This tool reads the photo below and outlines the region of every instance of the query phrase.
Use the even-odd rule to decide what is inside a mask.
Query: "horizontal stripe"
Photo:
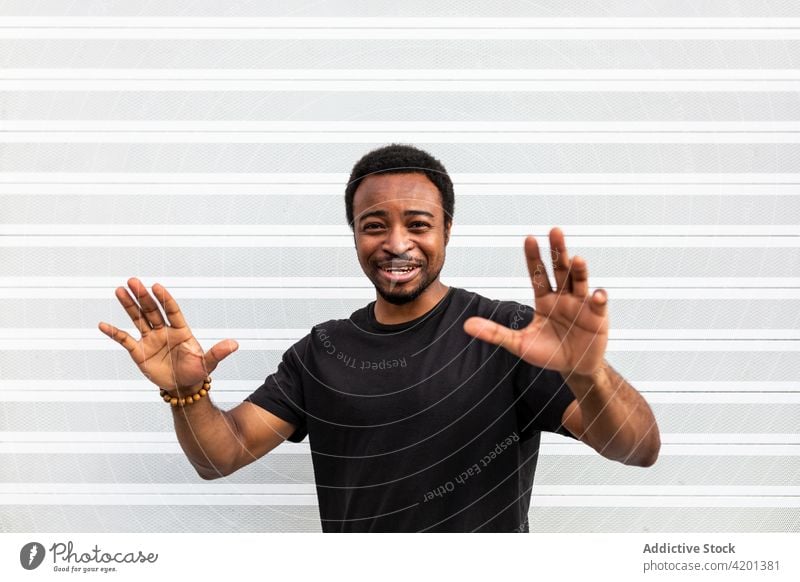
[[[122,132],[110,131],[83,131],[45,132],[3,131],[0,135],[0,143],[116,143],[160,144],[167,143],[219,144],[224,143],[249,144],[309,144],[365,143],[370,141],[438,144],[442,143],[501,144],[507,143],[554,144],[589,143],[600,144],[733,144],[751,143],[768,144],[794,144],[800,142],[800,135],[797,131],[775,132],[738,132],[712,131],[700,133],[686,132],[578,132],[479,132],[451,130],[447,131],[380,131],[370,132],[348,131],[326,132],[211,132],[195,131],[175,132],[130,130]]]
[[[613,341],[664,341],[668,340],[685,341],[728,341],[734,339],[738,341],[774,340],[789,341],[800,340],[800,329],[791,328],[769,329],[760,328],[752,329],[700,329],[652,328],[630,329],[611,328],[609,332],[609,339]],[[305,336],[310,330],[298,328],[206,328],[192,327],[192,333],[200,342],[208,341],[212,338],[225,337],[242,338],[242,340],[291,340]],[[92,328],[18,328],[0,327],[0,340],[27,340],[43,342],[51,342],[55,345],[67,340],[95,340],[99,330]]]
[[[171,408],[160,399],[154,387],[152,392],[153,398],[148,402],[39,402],[34,408],[36,413],[31,415],[32,405],[24,402],[0,402],[0,417],[4,417],[4,429],[16,431],[118,431],[120,427],[130,427],[141,431],[174,432]],[[749,404],[692,404],[650,403],[663,433],[796,433],[800,407],[796,404],[753,403]],[[739,358],[741,370],[702,370],[716,376],[739,373],[754,376],[750,369],[757,368],[763,376],[780,376],[769,367],[776,358],[774,352],[763,362],[750,358]],[[267,374],[275,370],[275,359],[270,356],[268,366],[263,353],[250,358],[238,355],[237,366],[260,368],[247,376],[254,379],[252,389],[256,388]],[[130,378],[142,377],[124,352],[113,358],[120,375]],[[696,367],[703,354],[681,352],[678,364],[679,369]],[[38,363],[29,357],[19,359],[3,369],[18,365],[32,369]],[[70,378],[74,374],[54,372],[49,368],[42,371],[34,369],[37,378],[62,375]],[[70,364],[85,374],[86,363],[73,356]],[[671,355],[661,353],[651,359],[661,363]],[[92,360],[92,368],[103,368],[104,359]],[[54,367],[59,366],[62,359],[57,356],[50,359]],[[792,365],[797,358],[784,357]],[[734,360],[727,352],[723,357]],[[54,387],[59,382],[55,376]],[[248,365],[255,360],[256,366]]]
[[[21,484],[0,484],[0,505],[210,505],[217,506],[240,505],[316,505],[316,487],[312,484],[279,485],[257,484],[182,484],[25,483]],[[707,486],[550,486],[535,485],[532,492],[532,506],[687,507],[800,507],[800,495],[797,487]]]
[[[0,402],[90,402],[94,403],[107,402],[152,402],[154,398],[154,389],[144,389],[123,391],[110,389],[110,382],[102,382],[102,388],[84,390],[74,389],[14,390],[0,388]],[[637,386],[649,403],[688,404],[800,404],[800,388],[795,392],[750,392],[746,393],[724,392],[713,393],[679,392],[665,392],[651,393]],[[214,401],[228,405],[238,405],[254,391],[254,384],[250,383],[248,390],[215,390]],[[81,384],[85,386],[94,383],[88,381]],[[52,388],[53,383],[49,381],[48,385]]]
[[[635,381],[628,379],[650,403],[685,404],[800,404],[800,384],[789,382],[694,382],[690,381],[660,382]],[[153,402],[155,388],[150,382],[115,380],[59,381],[56,388],[52,381],[0,381],[0,402]],[[221,386],[217,386],[214,395],[214,402],[237,405],[255,390],[257,382],[225,380]]]
[[[295,29],[299,28],[316,29],[404,29],[408,28],[425,29],[521,28],[546,29],[580,28],[615,29],[662,29],[666,28],[697,29],[717,28],[746,29],[762,28],[773,29],[800,28],[800,18],[786,18],[753,17],[741,18],[719,17],[681,17],[677,18],[619,17],[588,18],[562,17],[428,17],[316,17],[312,16],[292,17],[198,17],[194,16],[168,17],[122,17],[104,16],[82,17],[20,17],[4,16],[0,29],[23,28],[73,28],[77,29],[94,28],[129,28],[133,29],[146,28],[162,29],[166,28]]]
[[[690,381],[660,382],[628,380],[643,394],[649,403],[688,404],[761,404],[765,403],[786,404],[800,404],[800,382],[694,382]],[[147,381],[115,380],[58,381],[57,388],[52,381],[35,380],[25,381],[0,381],[0,402],[153,402],[155,387]],[[214,391],[214,401],[228,405],[238,405],[256,388],[255,383],[251,381],[226,380]]]
[[[454,187],[458,197],[468,196],[491,197],[552,196],[600,197],[607,198],[611,196],[662,197],[712,196],[728,198],[732,196],[795,196],[800,178],[795,182],[784,180],[773,174],[750,175],[750,182],[730,182],[702,183],[705,179],[676,176],[662,178],[662,183],[648,182],[632,183],[626,177],[614,182],[614,174],[602,181],[588,182],[578,175],[573,183],[560,183],[553,180],[564,180],[561,175],[555,174],[551,177],[538,176],[525,183],[508,183],[501,180],[494,183],[474,183],[454,181]],[[59,182],[48,174],[39,174],[30,182],[3,182],[0,176],[0,194],[47,196],[71,195],[108,196],[143,196],[146,188],[146,196],[246,196],[307,197],[331,197],[340,200],[348,177],[343,177],[341,181],[323,184],[282,182],[279,178],[272,181],[259,181],[258,176],[247,182],[234,177],[234,181],[225,182],[211,178],[204,182],[187,176],[181,184],[167,181],[146,181],[131,175],[124,176],[125,181],[115,181],[115,175],[105,178],[95,175],[96,182]]]
[[[101,40],[333,40],[367,40],[380,41],[403,40],[635,40],[643,41],[672,40],[798,40],[800,32],[796,27],[765,27],[645,28],[581,27],[565,26],[561,28],[512,27],[398,28],[365,27],[361,28],[317,28],[300,26],[296,28],[220,27],[183,28],[179,26],[138,28],[119,25],[106,27],[81,28],[75,27],[38,27],[34,26],[0,27],[0,39],[7,40],[37,39],[48,40],[58,39]]]
[[[693,4],[660,0],[643,4],[640,0],[608,0],[602,4],[584,0],[566,3],[561,0],[540,0],[534,3],[527,0],[508,0],[499,4],[446,1],[433,3],[423,0],[405,0],[402,13],[422,17],[443,17],[452,18],[452,14],[477,18],[516,16],[522,18],[538,17],[549,19],[556,15],[573,18],[645,17],[732,18],[752,17],[756,19],[781,17],[792,18],[800,15],[798,8],[793,2],[705,2]],[[264,3],[220,4],[212,0],[205,0],[192,4],[191,16],[213,17],[290,18],[368,17],[384,18],[398,14],[396,1],[374,0],[368,3],[339,2],[335,3],[316,3],[299,6],[292,0],[274,0]],[[109,17],[118,16],[138,18],[145,16],[161,19],[168,17],[185,17],[187,13],[186,5],[178,1],[153,4],[151,0],[129,0],[123,4],[106,4],[76,3],[72,0],[51,0],[46,3],[31,3],[27,0],[4,0],[1,15],[12,17]]]
[[[147,196],[231,196],[317,197],[322,196],[341,199],[346,181],[337,184],[315,185],[269,183],[185,183],[181,184],[159,183],[144,184],[132,183],[89,183],[79,184],[42,181],[38,183],[0,183],[0,195],[62,196],[67,195],[112,196],[118,198],[124,196],[143,197],[145,187]],[[735,196],[796,196],[797,184],[758,183],[754,184],[708,184],[686,183],[645,184],[554,184],[544,180],[538,183],[518,184],[472,184],[456,183],[454,187],[458,198],[465,196],[482,197],[508,196],[587,197],[633,196],[638,197],[686,197],[713,196],[729,198]],[[752,179],[757,180],[770,180],[770,173]],[[48,174],[39,174],[40,179],[47,179]]]
[[[439,133],[457,132],[522,134],[527,133],[564,134],[625,133],[800,133],[800,122],[784,121],[773,122],[733,121],[676,122],[654,121],[621,122],[617,121],[605,122],[486,121],[405,121],[401,122],[383,121],[283,121],[279,120],[269,121],[258,120],[248,121],[151,121],[83,120],[78,121],[26,120],[0,120],[0,131],[4,133],[30,132],[57,134],[75,132],[162,132],[249,133],[298,133],[302,134],[351,133],[394,133],[398,132]]]
[[[534,484],[531,500],[531,508],[544,507],[684,507],[707,508],[740,507],[758,507],[762,508],[779,507],[800,507],[800,497],[781,497],[691,496],[674,497],[654,495],[630,496],[623,495],[615,496],[550,496],[538,494]]]
[[[63,235],[59,236],[35,235],[0,235],[0,248],[56,247],[63,248],[188,248],[205,247],[228,248],[263,248],[320,247],[322,242],[325,247],[354,248],[352,233],[337,235],[320,235],[315,225],[296,225],[292,236],[285,234],[237,235],[210,235],[204,234],[184,235],[163,234],[141,235]],[[580,246],[587,248],[692,248],[703,247],[750,248],[796,248],[800,246],[800,234],[787,235],[715,236],[688,235],[678,236],[661,236],[655,235],[623,237],[615,235],[583,236],[580,240]],[[503,235],[500,225],[494,234],[468,235],[453,233],[448,245],[451,248],[522,248],[524,235],[514,234]],[[169,226],[159,224],[162,234]],[[197,226],[197,231],[202,233],[202,227]],[[549,252],[545,246],[541,252]],[[270,230],[262,226],[262,230]]]
[[[320,532],[319,509],[315,506],[229,506],[223,511],[208,506],[176,506],[166,511],[162,506],[139,506],[134,515],[123,506],[77,506],[47,506],[0,506],[0,520],[9,532],[23,534],[26,541],[31,531],[41,531],[45,525],[48,532],[66,535],[85,533],[90,540],[96,539],[97,533],[106,531],[151,534],[155,531],[192,533],[199,532],[234,533],[251,532],[263,539],[263,532],[287,533]],[[551,534],[556,533],[614,532],[624,534],[636,532],[640,535],[653,536],[659,533],[692,532],[707,539],[709,532],[740,532],[750,536],[754,532],[766,533],[787,531],[787,524],[795,524],[800,517],[800,510],[789,508],[645,508],[617,507],[610,511],[605,507],[533,507],[529,514],[531,532]]]
[[[0,431],[0,443],[34,443],[39,442],[51,444],[66,443],[93,443],[138,444],[157,443],[178,444],[174,432],[132,431]],[[760,444],[800,445],[800,433],[729,433],[665,433],[661,435],[662,444],[677,445],[711,444],[716,445],[727,444],[741,446]],[[548,446],[555,445],[570,447],[585,448],[583,444],[572,439],[555,433],[543,432],[541,436],[541,443]],[[286,454],[306,454],[310,452],[308,441],[301,443],[284,442],[279,451]]]
[[[611,353],[626,352],[681,352],[685,351],[702,352],[795,352],[800,351],[800,341],[793,339],[668,339],[658,340],[643,338],[635,340],[611,338],[608,343],[607,352]],[[95,333],[96,338],[46,339],[22,339],[16,338],[0,339],[0,350],[8,352],[60,350],[73,351],[116,351],[122,349],[118,344],[112,341],[98,329]],[[288,349],[303,336],[298,335],[279,339],[236,338],[239,344],[238,352],[271,350],[284,351]],[[230,336],[221,336],[197,337],[200,342],[209,346]]]
[[[214,293],[208,297],[226,297],[215,293],[230,290],[243,289],[263,290],[304,289],[339,290],[354,289],[359,291],[355,298],[363,297],[362,291],[369,291],[371,299],[375,298],[374,286],[364,277],[211,277],[181,277],[169,276],[158,280],[172,291],[175,298],[206,298],[205,293]],[[597,286],[612,289],[666,288],[673,291],[690,288],[711,289],[741,289],[800,288],[800,277],[667,277],[597,277],[592,277],[592,283]],[[124,284],[128,279],[110,276],[62,277],[32,276],[21,277],[5,276],[0,279],[0,289],[29,288],[55,289],[67,292],[76,290],[86,292],[85,298],[106,298],[108,290]],[[520,289],[526,292],[532,288],[529,276],[511,277],[448,277],[448,284],[471,290],[478,287],[489,289],[504,290]],[[142,276],[143,283],[149,288],[157,281]],[[525,304],[531,300],[530,295],[525,295]]]
[[[71,454],[99,453],[104,454],[179,454],[183,451],[178,443],[73,443],[69,442],[49,443],[12,443],[0,442],[0,454],[38,454],[42,453]],[[659,456],[800,456],[800,446],[793,444],[687,444],[683,445],[662,443]],[[593,456],[599,453],[584,445],[553,445],[544,445],[540,455]],[[281,450],[285,444],[272,451],[270,454],[298,454]]]
[[[649,398],[654,398],[657,394],[710,396],[717,392],[722,397],[739,395],[766,396],[777,396],[782,394],[792,398],[800,397],[800,381],[655,381],[644,378],[625,377],[641,392],[649,394]],[[22,392],[33,393],[42,391],[67,393],[84,391],[109,393],[116,392],[143,392],[151,396],[156,388],[147,380],[126,380],[107,378],[109,379],[75,380],[59,379],[57,390],[51,380],[18,380],[0,379],[0,394],[7,392]],[[215,386],[215,398],[221,398],[231,393],[252,392],[256,387],[253,381],[229,379],[225,378],[220,386]]]
[[[223,236],[227,237],[246,236],[353,236],[349,226],[342,224],[233,224],[224,225],[216,224],[45,224],[38,223],[15,224],[0,224],[0,236],[8,237],[21,236],[137,236],[164,236],[166,230],[170,236],[190,236],[202,231],[205,236]],[[571,225],[559,224],[559,228],[564,232],[568,240],[579,237],[705,237],[729,237],[733,238],[750,237],[800,237],[800,225],[790,224],[753,224],[741,225],[719,224],[579,224]],[[553,225],[537,224],[501,224],[485,225],[461,224],[453,222],[451,236],[485,236],[492,237],[532,235],[546,237]]]
[[[419,147],[428,148],[440,159],[446,160],[449,171],[477,170],[491,171],[579,173],[602,169],[611,172],[674,172],[679,174],[689,168],[709,172],[722,172],[748,168],[765,174],[794,171],[800,151],[800,144],[698,144],[613,144],[529,144],[507,143],[460,144],[442,143],[433,147],[420,142]],[[291,172],[349,168],[368,151],[386,143],[377,141],[366,143],[317,144],[239,144],[235,143],[163,144],[157,149],[150,144],[80,143],[70,144],[48,143],[33,144],[25,143],[8,144],[3,148],[6,167],[18,170],[40,172],[38,181],[47,180],[49,172],[66,171],[93,171],[101,167],[109,172],[132,171],[159,171],[206,172],[210,166],[208,160],[214,159],[214,168],[221,172],[263,171],[278,168]]]
[[[540,534],[602,532],[606,534],[633,534],[648,538],[662,534],[673,535],[677,532],[691,533],[699,538],[705,538],[712,532],[741,532],[750,535],[756,532],[765,533],[790,531],[800,517],[800,510],[788,508],[700,508],[692,507],[662,508],[617,507],[612,511],[603,507],[535,507],[530,510],[529,519],[531,532]],[[86,524],[84,532],[100,531],[107,520],[105,516],[99,517],[77,508],[64,520],[64,531],[72,531],[66,519]],[[166,513],[160,508],[152,508],[146,512],[150,520],[157,520],[159,514]],[[51,508],[43,508],[30,519],[46,520]],[[200,529],[207,531],[201,524],[210,522],[199,514],[193,522]],[[261,521],[269,522],[272,510],[265,510],[263,516],[259,516]],[[286,526],[300,522],[298,518],[291,516],[286,518]],[[254,531],[260,531],[256,516],[249,525]],[[125,518],[120,516],[116,522],[124,528]],[[185,521],[191,519],[187,512],[179,517]],[[242,509],[242,517],[254,508]],[[225,519],[230,517],[226,511]]]
[[[800,124],[789,122],[679,122],[675,123],[619,122],[558,123],[534,122],[321,122],[314,121],[278,122],[136,122],[113,121],[48,122],[32,120],[0,122],[0,139],[6,143],[43,143],[47,142],[86,143],[100,142],[109,143],[359,143],[372,140],[384,141],[466,143],[797,143],[800,139]]]
[[[316,486],[312,483],[279,484],[245,483],[227,483],[223,481],[205,483],[54,483],[50,482],[0,483],[0,496],[25,494],[38,495],[46,494],[105,495],[129,494],[133,496],[148,495],[172,497],[203,494],[211,498],[223,495],[235,496],[306,495],[316,495]],[[639,485],[535,485],[533,490],[535,494],[549,496],[650,496],[755,497],[800,497],[800,486],[691,486]]]
[[[1,432],[0,437],[0,454],[86,454],[91,453],[114,454],[181,454],[182,450],[173,433],[111,432]],[[720,433],[672,434],[661,434],[661,456],[800,456],[800,437],[796,434],[758,434],[748,433],[742,434]],[[541,455],[594,456],[599,454],[583,443],[549,433],[542,433]],[[311,454],[307,440],[303,443],[284,442],[268,454]]]
[[[800,88],[800,80],[662,80],[658,79],[642,80],[586,80],[578,78],[559,80],[423,80],[377,80],[368,82],[358,77],[345,80],[132,80],[128,79],[108,80],[8,80],[0,79],[0,91],[182,91],[285,91],[376,92],[399,91],[430,92],[474,92],[505,93],[517,91],[534,92],[700,92],[797,92]]]
[[[192,495],[202,494],[212,496],[217,494],[240,495],[317,495],[314,484],[299,483],[291,484],[233,484],[220,482],[202,483],[112,483],[28,483],[0,483],[0,496],[27,493],[36,495],[54,493],[112,495],[117,494],[144,495],[162,495],[169,497],[187,494]],[[757,487],[742,487],[738,493],[733,492],[740,488],[732,487],[730,495],[758,495]],[[793,495],[793,487],[765,487],[765,493],[772,491],[776,494]],[[661,494],[670,494],[668,489]],[[703,492],[701,488],[697,488],[698,493]],[[688,488],[688,492],[695,488]]]
[[[609,299],[687,299],[744,300],[753,299],[788,300],[800,298],[800,288],[732,288],[703,286],[704,278],[694,278],[691,288],[671,288],[667,286],[660,288],[636,288],[614,287],[601,285],[601,278],[591,279],[593,288],[601,287],[609,291]],[[224,285],[218,288],[189,289],[177,290],[172,295],[177,301],[183,298],[226,299],[356,299],[371,301],[375,299],[375,288],[361,287],[316,287],[232,288]],[[0,299],[39,299],[43,298],[58,299],[72,298],[91,299],[113,299],[113,289],[125,284],[126,278],[122,277],[108,286],[99,288],[29,287],[0,287]],[[526,304],[531,304],[531,284],[517,288],[471,286],[469,290],[494,299],[516,301]],[[167,281],[166,277],[144,277],[144,284],[149,287],[155,282]],[[443,278],[444,283],[454,284],[455,279]],[[166,282],[166,287],[172,291],[174,287]]]
[[[302,110],[302,120],[335,121],[416,122],[420,121],[457,122],[468,120],[519,122],[645,122],[653,120],[668,122],[746,121],[793,122],[798,119],[795,95],[783,92],[741,93],[579,93],[518,93],[501,97],[490,93],[408,92],[343,92],[331,93],[281,92],[268,94],[240,92],[100,92],[86,93],[46,91],[38,92],[4,92],[4,117],[8,120],[109,120],[150,122],[155,121],[198,121],[200,117],[217,121],[266,120],[289,120],[298,118],[297,111]],[[40,70],[24,69],[35,77],[42,74]],[[76,76],[72,69],[63,69],[67,76]],[[82,69],[90,74],[105,69]],[[596,103],[606,103],[608,107],[598,108]],[[6,69],[0,69],[0,78],[4,78]],[[139,69],[129,69],[133,76]],[[170,70],[157,70],[167,74]]]
[[[487,27],[461,28],[315,28],[299,27],[294,29],[258,28],[199,27],[195,28],[166,27],[140,28],[118,26],[101,28],[37,27],[0,28],[0,39],[7,40],[35,39],[50,40],[56,39],[99,40],[338,40],[520,40],[635,40],[643,41],[668,40],[796,40],[800,38],[798,28],[760,27],[706,28],[614,28],[610,27],[518,28],[491,28]]]
[[[609,360],[625,377],[656,381],[672,381],[679,379],[697,381],[717,381],[787,382],[797,380],[796,370],[800,367],[800,351],[743,352],[689,351],[616,352]],[[143,376],[131,362],[129,354],[120,346],[115,350],[93,352],[90,359],[76,350],[24,351],[0,351],[0,362],[5,380],[48,381],[56,389],[61,381],[105,379],[143,381]],[[63,403],[42,403],[47,415],[30,416],[28,404],[4,403],[0,408],[7,410],[6,428],[25,425],[27,419],[39,423],[54,422],[47,430],[54,430],[59,426],[68,426],[70,430],[84,425],[91,431],[110,422],[110,418],[95,415],[97,411],[92,405]],[[235,355],[222,365],[223,375],[216,379],[235,378],[249,380],[252,391],[279,367],[284,350],[249,350]],[[727,411],[735,416],[742,415],[736,422],[753,423],[745,432],[760,432],[755,425],[758,421],[770,423],[770,431],[777,426],[795,426],[788,415],[793,406],[772,407],[755,405],[742,406],[730,404]],[[716,417],[712,406],[676,407],[664,405],[683,428],[680,432],[701,432],[706,429],[698,410],[707,410],[712,417],[706,421],[724,423],[725,428],[715,432],[737,432],[736,424],[730,416]],[[105,403],[101,406],[114,411],[116,420],[127,417],[128,409],[141,411],[135,416],[149,428],[167,420],[170,416],[154,417],[162,403],[156,400],[150,404],[127,404]],[[114,341],[101,334],[101,338],[114,346]],[[687,412],[682,418],[677,412],[682,408]],[[70,414],[76,422],[70,425]],[[752,410],[761,410],[760,417]]]
[[[6,143],[43,143],[47,142],[88,143],[98,142],[111,143],[359,143],[372,140],[384,141],[466,143],[797,143],[800,139],[800,124],[789,122],[682,122],[670,123],[625,122],[552,123],[542,122],[399,122],[176,122],[48,122],[32,120],[23,122],[11,121],[0,123],[0,139]]]
[[[799,37],[797,19],[755,18],[455,18],[284,18],[130,18],[5,18],[0,29],[0,38],[11,39],[242,39],[485,39],[636,39],[795,39]]]
[[[345,79],[365,81],[494,81],[571,81],[577,79],[589,81],[727,81],[800,81],[800,72],[794,68],[697,68],[693,69],[673,68],[656,69],[650,68],[611,68],[591,69],[567,68],[525,69],[477,68],[399,68],[353,68],[284,68],[270,69],[248,68],[126,68],[50,68],[46,67],[26,68],[0,68],[0,80],[18,80],[153,81],[233,81],[284,80],[335,81]]]
[[[0,493],[0,505],[90,505],[94,506],[113,505],[135,506],[146,505],[192,505],[215,506],[248,505],[317,505],[316,494],[227,494],[179,493],[174,495],[161,492],[148,494],[114,493],[103,494],[89,493]],[[800,507],[800,497],[787,496],[695,495],[660,495],[656,494],[622,495],[563,495],[542,493],[534,486],[531,501],[531,507],[746,507]]]
[[[278,173],[238,173],[220,172],[216,173],[114,172],[3,172],[0,176],[0,184],[146,184],[236,184],[263,183],[308,185],[321,184],[340,187],[348,182],[349,173],[294,172]],[[613,184],[654,185],[707,184],[716,185],[739,184],[800,185],[800,173],[763,172],[749,173],[690,172],[686,173],[610,173],[479,173],[447,172],[455,184],[483,184],[487,185],[510,184],[579,184],[586,185]]]
[[[202,506],[221,505],[317,505],[316,494],[277,494],[232,496],[226,495],[187,494],[178,496],[167,495],[163,493],[133,495],[129,493],[101,495],[93,494],[0,494],[0,505],[59,505],[89,505],[93,506],[116,505],[132,506],[149,505],[198,505]]]
[[[261,505],[272,506],[317,505],[316,495],[291,494],[287,495],[216,495],[188,494],[177,496],[168,496],[164,494],[138,495],[134,496],[126,493],[97,496],[93,494],[0,494],[0,505],[22,506],[41,505],[65,506],[69,505],[112,506],[131,506],[154,505],[165,506],[188,505],[213,506],[246,506]],[[699,508],[750,507],[768,508],[775,507],[800,507],[800,499],[795,497],[681,496],[676,497],[653,495],[630,496],[552,496],[539,494],[534,486],[530,507],[695,507]]]
[[[197,40],[168,38],[126,39],[117,37],[105,39],[76,38],[70,39],[48,38],[47,51],[41,51],[42,43],[39,39],[0,39],[0,53],[14,55],[11,64],[15,69],[37,68],[192,69],[220,68],[265,70],[278,69],[321,69],[326,64],[341,70],[366,69],[383,69],[389,63],[397,68],[412,70],[438,69],[443,71],[460,68],[499,70],[587,69],[682,70],[713,69],[795,69],[798,41],[786,38],[744,39],[665,39],[651,38],[645,41],[633,39],[523,39],[439,38],[386,40],[356,38],[322,39],[312,38],[297,42],[268,38],[244,39],[234,34],[229,38]],[[368,92],[377,85],[391,86],[382,82],[362,83],[361,89]],[[401,82],[388,90],[395,90],[405,84]],[[435,86],[438,82],[430,81],[427,86]],[[173,83],[161,82],[162,88]],[[183,90],[191,89],[188,81]]]
[[[637,471],[620,463],[612,463],[600,456],[550,456],[542,456],[537,463],[536,484],[551,486],[574,485],[610,485],[753,486],[783,486],[791,484],[786,477],[800,471],[800,457],[735,457],[671,456],[661,457],[655,465],[644,471]],[[112,455],[86,453],[66,454],[0,454],[0,481],[8,483],[168,483],[172,484],[200,482],[195,471],[182,452],[157,455],[122,454]],[[313,464],[308,452],[299,455],[269,454],[223,480],[214,480],[214,484],[283,484],[314,483]],[[74,472],[77,466],[81,467],[81,473]],[[746,473],[741,471],[742,466],[749,468]]]

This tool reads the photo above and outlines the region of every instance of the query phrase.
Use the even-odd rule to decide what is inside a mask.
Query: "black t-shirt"
[[[527,519],[541,430],[573,437],[561,423],[563,412],[574,396],[558,372],[532,366],[499,347],[469,336],[462,327],[469,316],[479,315],[519,330],[532,320],[533,308],[513,301],[498,301],[452,286],[443,299],[427,313],[411,321],[393,325],[380,324],[374,317],[374,302],[354,312],[349,319],[331,320],[313,327],[311,332],[286,351],[276,371],[246,399],[298,427],[289,440],[299,442],[309,436],[323,531],[528,531]]]

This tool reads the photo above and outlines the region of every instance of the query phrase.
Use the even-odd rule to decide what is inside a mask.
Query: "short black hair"
[[[373,174],[406,173],[422,173],[437,187],[441,196],[441,204],[444,211],[444,221],[446,226],[452,223],[454,208],[454,191],[453,184],[443,164],[430,154],[416,147],[409,145],[394,143],[368,152],[354,165],[345,190],[345,199],[347,219],[349,226],[354,230],[353,202],[355,193],[362,179]]]

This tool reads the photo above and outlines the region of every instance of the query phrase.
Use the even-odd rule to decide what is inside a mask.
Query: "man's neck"
[[[418,318],[432,309],[448,293],[449,287],[442,284],[438,279],[428,287],[415,300],[405,304],[397,305],[387,301],[378,293],[373,313],[379,324],[389,325],[400,324]]]

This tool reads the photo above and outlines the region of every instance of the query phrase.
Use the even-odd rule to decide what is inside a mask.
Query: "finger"
[[[149,333],[152,329],[149,323],[144,317],[139,304],[135,302],[126,289],[122,287],[118,287],[115,291],[115,295],[143,337]]]
[[[203,356],[206,368],[206,372],[209,373],[215,369],[219,363],[219,362],[238,349],[238,343],[231,339],[227,339],[219,342],[210,348]]]
[[[535,297],[541,297],[553,292],[551,284],[539,251],[537,239],[530,234],[525,240],[524,244],[527,267],[530,275]]]
[[[560,293],[565,292],[571,292],[571,287],[569,273],[570,264],[563,233],[560,228],[554,227],[550,232],[550,249],[556,284],[556,292]]]
[[[166,323],[159,309],[157,304],[145,287],[137,278],[132,278],[128,280],[128,284],[139,302],[144,315],[154,330],[165,327]]]
[[[97,327],[105,334],[113,339],[122,346],[130,353],[133,353],[139,343],[126,332],[104,322],[100,322]]]
[[[464,331],[470,335],[484,341],[503,347],[516,355],[519,355],[520,336],[520,332],[506,327],[488,319],[480,317],[469,317],[464,324]]]
[[[608,295],[605,289],[599,288],[592,293],[590,303],[590,307],[593,313],[602,316],[607,316]]]
[[[585,298],[588,294],[589,285],[588,284],[588,266],[584,259],[579,256],[572,257],[570,268],[570,273],[572,293],[578,297]]]
[[[152,287],[153,292],[156,297],[163,308],[169,323],[172,327],[177,328],[187,327],[187,324],[177,303],[164,286],[156,282]]]

